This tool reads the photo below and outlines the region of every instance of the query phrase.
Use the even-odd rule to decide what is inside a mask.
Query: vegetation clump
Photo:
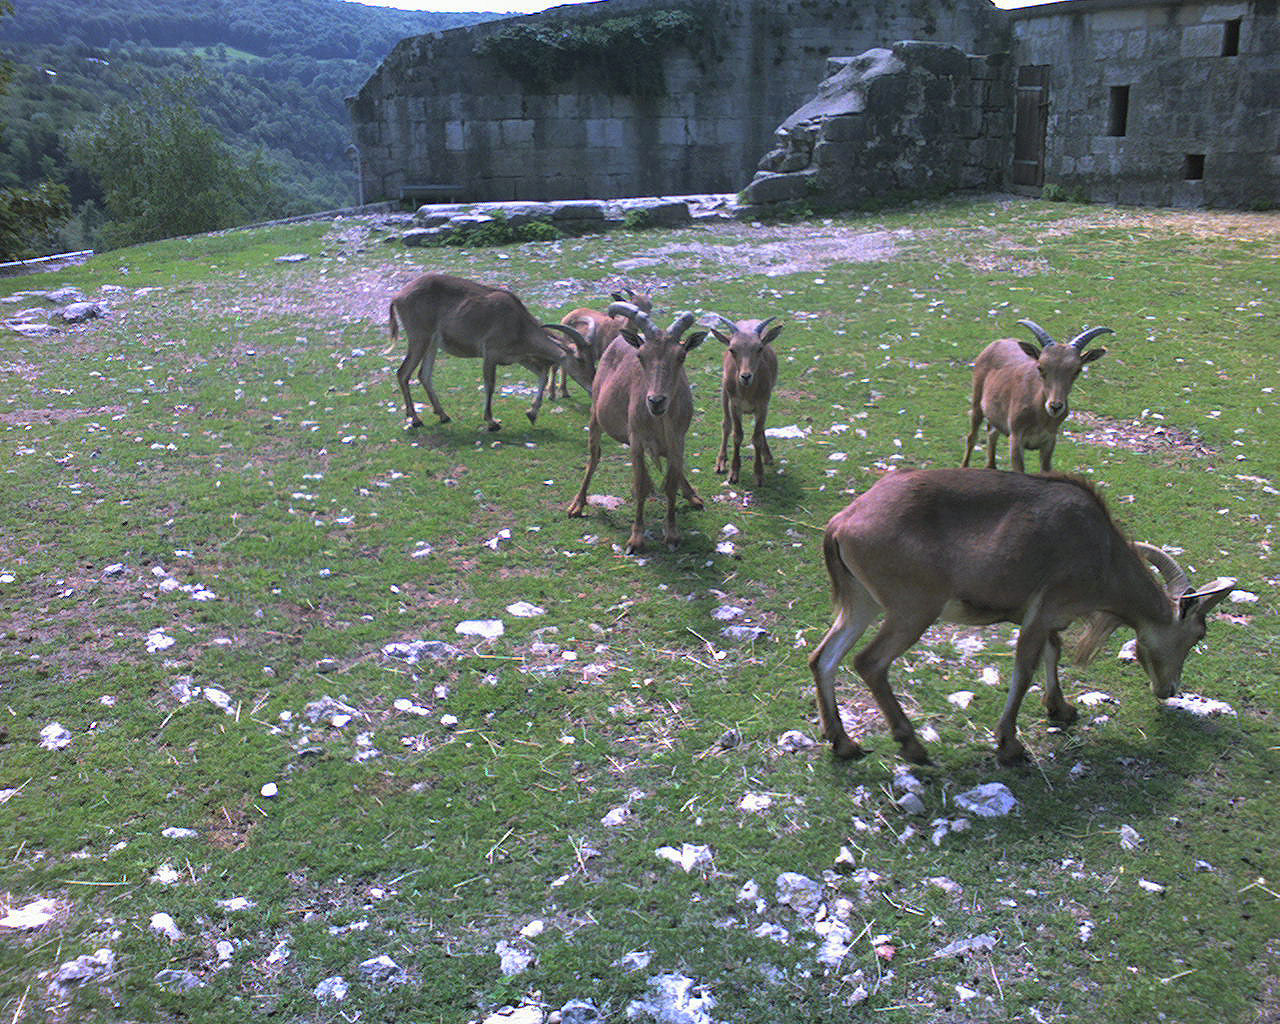
[[[667,89],[662,69],[664,53],[674,45],[689,46],[692,40],[707,38],[704,18],[686,9],[663,9],[586,24],[566,24],[558,22],[516,23],[503,27],[478,42],[474,52],[482,59],[492,60],[531,92],[546,92],[584,72],[595,76],[612,93],[640,98],[663,96]]]

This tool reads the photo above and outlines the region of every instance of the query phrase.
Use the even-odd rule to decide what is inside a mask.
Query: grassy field
[[[105,318],[28,339],[0,328],[0,920],[43,899],[41,927],[0,929],[0,1021],[481,1021],[512,1005],[516,1020],[543,1022],[577,998],[616,1022],[638,1014],[663,974],[691,980],[690,1021],[1255,1022],[1280,1013],[1280,861],[1277,851],[1280,373],[1280,215],[1179,214],[985,199],[824,222],[706,227],[423,255],[359,219],[175,241],[101,255],[80,268],[0,283],[0,294],[71,284],[105,304]],[[999,769],[991,743],[1010,669],[1010,629],[935,628],[894,667],[895,690],[930,743],[935,766],[915,770],[924,814],[901,808],[896,746],[851,670],[843,671],[839,702],[870,757],[852,764],[780,736],[793,730],[819,740],[806,656],[831,622],[819,537],[828,518],[891,466],[956,466],[963,451],[971,360],[989,339],[1017,334],[1023,316],[1064,337],[1098,322],[1116,330],[1077,386],[1055,467],[1091,478],[1132,537],[1175,548],[1195,581],[1230,574],[1243,592],[1219,607],[1182,677],[1186,690],[1231,706],[1208,718],[1155,701],[1138,666],[1118,660],[1122,630],[1091,667],[1063,672],[1069,699],[1092,693],[1073,729],[1049,729],[1034,694],[1020,717],[1032,767]],[[712,338],[688,360],[697,409],[687,460],[706,509],[681,508],[682,547],[623,556],[632,511],[625,449],[608,441],[585,520],[564,515],[585,467],[588,400],[580,390],[525,420],[532,378],[518,367],[500,375],[499,434],[483,431],[478,363],[442,358],[435,382],[453,422],[419,429],[404,429],[385,328],[389,295],[428,268],[511,286],[548,320],[624,284],[654,293],[658,308],[784,319],[772,427],[794,427],[763,487],[729,486],[716,473],[720,347]],[[957,795],[997,781],[1017,797],[1014,813],[989,820],[961,810]],[[777,878],[791,871],[816,881],[815,902],[780,901]],[[496,639],[457,633],[471,619],[503,623]],[[318,997],[320,983],[340,975],[346,998]],[[655,853],[664,846],[686,851],[691,871]],[[760,627],[754,640],[725,636],[726,626]]]

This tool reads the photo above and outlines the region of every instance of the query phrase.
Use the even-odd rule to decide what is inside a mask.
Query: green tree
[[[224,142],[218,130],[206,122],[192,97],[201,80],[196,75],[187,75],[142,88],[137,100],[119,103],[107,109],[91,126],[77,133],[72,144],[77,158],[99,180],[107,219],[99,233],[102,247],[112,248],[170,237],[207,232],[270,217],[279,212],[281,201],[271,168],[260,154],[240,159]]]

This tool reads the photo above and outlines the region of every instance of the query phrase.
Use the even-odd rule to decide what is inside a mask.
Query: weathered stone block
[[[813,172],[800,172],[796,173],[757,176],[743,191],[743,201],[748,205],[759,205],[799,200],[809,194],[810,182],[814,176]]]

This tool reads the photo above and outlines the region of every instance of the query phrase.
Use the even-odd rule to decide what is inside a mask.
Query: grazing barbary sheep
[[[1105,355],[1106,349],[1085,350],[1085,346],[1098,335],[1115,332],[1105,326],[1087,329],[1067,344],[1058,344],[1032,320],[1020,320],[1044,346],[1039,350],[1031,343],[1008,338],[992,342],[975,360],[969,431],[963,465],[968,466],[984,417],[988,423],[987,468],[995,468],[998,435],[1008,435],[1013,469],[1025,473],[1023,449],[1039,449],[1041,472],[1049,472],[1058,430],[1068,414],[1068,395],[1083,366]]]
[[[549,369],[558,366],[590,392],[595,365],[587,341],[575,330],[560,324],[539,324],[516,295],[507,290],[444,274],[427,273],[408,285],[390,301],[390,338],[398,338],[397,319],[408,337],[408,351],[396,374],[405,403],[406,415],[415,427],[422,425],[409,391],[409,381],[415,370],[441,423],[449,422],[430,381],[439,348],[458,357],[482,359],[485,390],[484,418],[491,432],[502,426],[491,414],[497,366],[518,363],[539,374],[541,385],[527,415],[531,423],[536,422]],[[552,331],[566,335],[567,345],[551,336]]]
[[[600,358],[592,391],[592,405],[589,426],[589,460],[580,490],[567,510],[570,516],[582,516],[585,510],[589,484],[599,462],[603,432],[629,447],[633,470],[633,498],[636,508],[634,523],[626,549],[627,554],[642,550],[644,533],[644,503],[654,488],[646,465],[646,456],[667,461],[663,488],[668,504],[663,538],[672,547],[680,541],[675,519],[676,490],[683,492],[695,509],[704,505],[684,474],[684,444],[693,413],[692,394],[684,368],[685,356],[703,342],[706,332],[696,332],[681,340],[695,319],[692,313],[681,313],[666,331],[660,330],[644,312],[625,302],[610,305],[608,314],[627,316],[640,330],[625,327]]]
[[[770,344],[780,333],[782,324],[765,330],[774,318],[735,322],[715,313],[728,330],[728,336],[712,328],[712,332],[726,347],[723,362],[721,397],[724,417],[721,444],[715,468],[716,473],[725,473],[729,436],[733,434],[733,454],[728,477],[728,483],[738,483],[741,464],[740,451],[744,434],[743,417],[749,414],[755,416],[752,442],[755,456],[754,471],[756,486],[763,484],[763,466],[774,462],[765,434],[765,425],[771,394],[777,378],[778,357]]]
[[[607,347],[629,321],[625,316],[613,316],[588,308],[578,308],[563,317],[561,323],[580,332],[590,345],[595,362],[599,361]],[[652,301],[649,295],[635,292],[628,288],[611,293],[611,298],[616,302],[629,303],[646,314],[652,312]],[[550,379],[550,393],[553,399],[556,394],[556,382],[559,377],[564,397],[568,395],[567,379],[553,367]]]
[[[1233,587],[1236,580],[1221,578],[1193,593],[1185,573],[1163,549],[1125,540],[1099,496],[1083,481],[1058,475],[1036,476],[990,470],[941,469],[900,471],[885,476],[829,521],[824,538],[824,554],[832,586],[835,621],[810,657],[822,726],[838,758],[861,757],[864,752],[845,732],[834,698],[835,669],[882,610],[885,618],[877,634],[855,657],[855,667],[871,691],[907,761],[924,764],[929,757],[889,686],[888,669],[937,620],[979,625],[1010,621],[1019,625],[1008,697],[996,731],[998,761],[1005,765],[1025,761],[1026,753],[1016,734],[1016,715],[1037,666],[1044,661],[1046,676],[1044,700],[1051,722],[1069,725],[1078,713],[1062,696],[1057,670],[1061,648],[1060,631],[1077,617],[1092,617],[1077,658],[1084,664],[1121,623],[1136,630],[1138,658],[1158,699],[1176,694],[1187,654],[1206,634],[1206,615]],[[1145,558],[1165,577],[1163,588],[1144,563]]]

